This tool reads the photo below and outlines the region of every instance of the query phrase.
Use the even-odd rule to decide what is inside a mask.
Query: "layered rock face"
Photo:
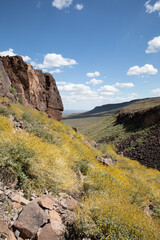
[[[119,112],[119,114],[117,116],[117,122],[118,124],[131,125],[136,128],[144,128],[149,127],[159,122],[160,120],[160,106],[156,106],[156,107],[148,109],[149,110],[139,111],[132,114],[131,113],[127,113],[123,112],[123,110]]]
[[[44,74],[41,70],[34,70],[30,64],[23,61],[22,57],[16,56],[11,57],[7,56],[8,57],[0,57],[0,95],[5,96],[12,100],[16,100],[21,102],[25,105],[47,113],[48,116],[57,120],[61,120],[62,118],[63,105],[60,94],[57,88],[55,80],[51,74],[47,73]]]

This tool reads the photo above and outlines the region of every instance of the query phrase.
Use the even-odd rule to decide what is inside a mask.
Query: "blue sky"
[[[57,83],[66,110],[88,110],[100,105],[104,104],[128,101],[137,98],[153,97],[160,96],[160,7],[160,1],[154,0],[149,1],[144,0],[62,0],[0,0],[1,6],[1,16],[0,27],[1,31],[0,40],[0,55],[20,55],[35,68],[42,69],[43,71],[52,73]]]

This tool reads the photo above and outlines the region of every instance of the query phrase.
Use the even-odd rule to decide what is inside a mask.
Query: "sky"
[[[138,98],[155,97],[160,96],[160,0],[99,0],[0,0],[1,11],[0,32],[0,56],[9,56],[19,55],[35,68],[51,73],[55,79],[62,98],[65,110],[85,111],[104,104],[123,102]]]

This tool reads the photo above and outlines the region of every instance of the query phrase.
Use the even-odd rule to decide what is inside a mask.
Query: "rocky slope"
[[[32,195],[28,201],[25,197],[22,189],[17,189],[6,186],[0,181],[0,239],[15,240],[31,239],[38,240],[47,240],[51,239],[58,240],[71,239],[73,233],[72,229],[75,218],[75,214],[72,210],[78,205],[78,201],[72,197],[64,193],[60,193],[54,197],[51,193],[46,192],[46,193],[40,196]],[[77,236],[76,239],[80,239]]]
[[[57,120],[61,120],[62,116],[63,106],[62,100],[56,85],[55,79],[53,78],[51,74],[47,73],[44,74],[41,70],[37,70],[32,68],[30,64],[23,61],[22,57],[16,56],[11,57],[7,56],[8,57],[0,57],[0,95],[7,97],[13,101],[19,101],[26,106],[30,107],[46,112],[48,116]]]

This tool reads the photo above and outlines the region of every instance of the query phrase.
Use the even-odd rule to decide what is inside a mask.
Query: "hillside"
[[[64,119],[72,119],[83,118],[100,117],[105,117],[113,114],[122,108],[126,106],[128,106],[135,102],[140,101],[142,101],[139,99],[135,99],[137,100],[134,100],[127,102],[111,104],[107,104],[100,106],[98,106],[91,110],[83,113],[74,114],[70,114],[69,116],[64,117]]]
[[[160,171],[153,169],[148,169],[137,162],[116,154],[112,147],[108,145],[101,150],[94,149],[93,144],[86,141],[83,136],[78,134],[68,125],[64,124],[52,119],[48,119],[45,113],[26,107],[18,103],[12,103],[8,99],[0,97],[0,142],[1,146],[0,153],[0,177],[1,195],[4,191],[6,196],[17,189],[24,192],[25,196],[31,202],[23,210],[22,214],[18,212],[17,220],[8,220],[15,210],[9,201],[7,205],[0,205],[0,212],[4,211],[7,216],[5,220],[9,225],[10,230],[16,235],[19,230],[21,239],[26,239],[50,240],[53,236],[46,238],[43,237],[49,227],[58,231],[60,225],[64,224],[66,231],[63,236],[56,235],[55,239],[60,240],[64,239],[73,240],[91,239],[96,240],[125,240],[160,240]],[[33,196],[43,197],[44,192],[52,195],[58,201],[55,205],[54,212],[56,209],[56,219],[59,212],[61,219],[51,222],[46,222],[43,211],[45,202],[40,205],[42,207],[40,211],[43,216],[42,229],[38,230],[40,226],[35,230],[31,238],[27,230],[24,235],[24,229],[28,224],[18,225],[28,208],[35,205],[39,209],[37,203],[33,200]],[[64,194],[68,194],[77,200],[78,204],[73,213],[68,210],[66,206],[68,195]],[[66,219],[66,212],[71,213],[72,218]],[[112,160],[112,164],[106,165],[107,159]],[[41,198],[36,201],[43,201]],[[2,190],[2,185],[6,186]],[[9,193],[5,189],[9,189]],[[103,164],[100,160],[103,159]]]
[[[63,122],[68,124],[78,129],[78,131],[83,132],[83,130],[89,128],[90,126],[95,124],[102,120],[103,120],[108,116],[112,115],[122,108],[126,106],[128,106],[135,102],[141,101],[140,99],[136,99],[129,102],[118,103],[114,104],[108,104],[101,106],[96,107],[90,111],[82,113],[67,114],[63,114],[62,119],[63,117]]]
[[[118,111],[118,113],[111,116],[84,131],[85,135],[89,137],[102,144],[106,143],[115,145],[119,153],[123,152],[124,155],[136,160],[145,165],[149,167],[156,168],[160,170],[160,151],[159,146],[160,138],[159,140],[160,132],[159,124],[160,118],[160,98],[155,98],[151,99],[148,99],[137,102]]]

